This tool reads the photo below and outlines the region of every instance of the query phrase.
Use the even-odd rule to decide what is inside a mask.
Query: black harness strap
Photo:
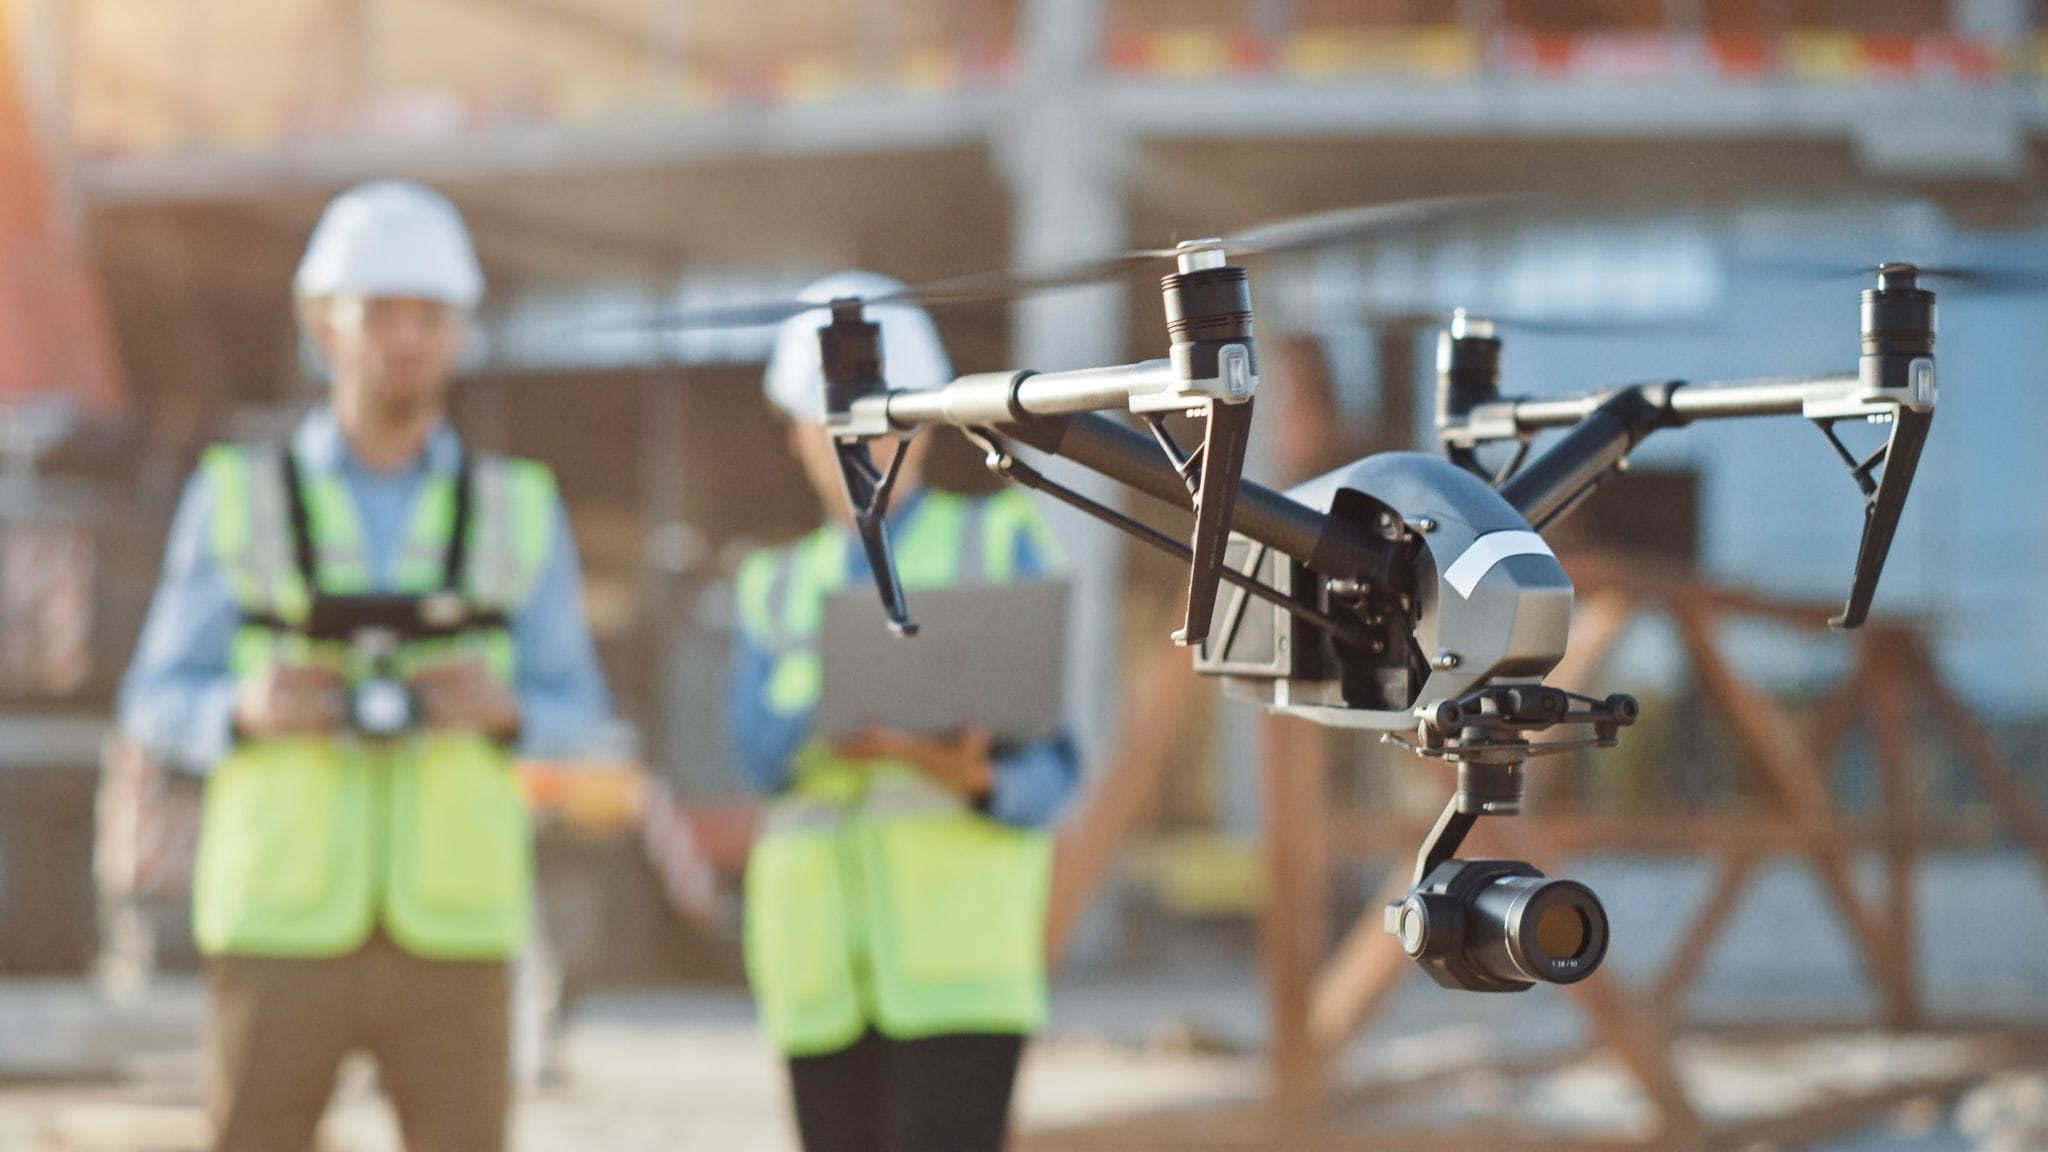
[[[310,594],[319,592],[317,552],[313,541],[309,512],[303,489],[302,475],[293,451],[288,445],[280,449],[283,481],[295,563]],[[470,526],[473,517],[473,467],[471,455],[465,450],[460,454],[454,482],[454,503],[448,548],[445,554],[442,576],[442,591],[462,592],[467,561]]]
[[[295,562],[311,594],[319,602],[318,555],[314,544],[301,470],[288,445],[280,449],[282,479]],[[474,514],[472,457],[466,451],[460,456],[456,474],[450,539],[442,571],[443,591],[461,593],[468,552],[468,538]],[[468,607],[459,620],[445,625],[420,622],[408,626],[408,638],[418,640],[452,638],[481,631],[508,629],[509,617],[503,610]],[[321,612],[316,604],[312,621],[288,622],[271,613],[243,613],[244,626],[309,636],[309,625],[318,631]],[[340,597],[340,601],[377,598]],[[342,634],[317,638],[343,639]]]
[[[472,458],[465,449],[460,455],[455,478],[454,498],[455,502],[451,525],[449,545],[445,554],[442,587],[445,592],[462,592],[468,551],[468,542],[473,503],[472,490]]]
[[[288,444],[280,448],[283,478],[295,561],[309,594],[318,593],[317,555],[312,538],[309,515],[302,488],[301,474],[293,451]]]

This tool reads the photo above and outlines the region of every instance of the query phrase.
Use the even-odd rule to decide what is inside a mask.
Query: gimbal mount
[[[1223,678],[1232,693],[1321,724],[1366,729],[1458,766],[1458,789],[1418,855],[1412,891],[1387,911],[1387,926],[1438,981],[1452,987],[1504,991],[1585,978],[1605,956],[1607,920],[1591,891],[1514,861],[1458,861],[1453,855],[1479,816],[1518,812],[1527,761],[1571,747],[1610,746],[1638,714],[1631,697],[1582,698],[1541,684],[1566,652],[1572,584],[1540,534],[1616,471],[1649,433],[1704,420],[1797,414],[1818,424],[1865,496],[1865,522],[1846,610],[1831,623],[1849,629],[1865,620],[1921,454],[1937,397],[1933,356],[1934,298],[1907,264],[1884,265],[1862,298],[1859,370],[1844,375],[1699,384],[1670,381],[1539,399],[1500,396],[1498,339],[1485,321],[1460,315],[1439,339],[1437,425],[1443,456],[1394,452],[1362,459],[1281,494],[1240,478],[1258,379],[1248,274],[1228,261],[1221,240],[1180,244],[1176,271],[1160,281],[1171,351],[1166,359],[1078,371],[974,373],[934,389],[890,390],[878,334],[859,299],[834,300],[820,333],[828,427],[889,624],[902,635],[916,631],[889,555],[886,515],[897,465],[876,466],[868,443],[943,423],[967,430],[998,474],[1046,493],[1189,563],[1187,611],[1173,641],[1194,647],[1197,671]],[[1005,439],[1072,461],[1188,514],[1182,540],[1063,486],[1014,456]],[[1836,433],[1849,419],[1891,425],[1885,446],[1859,459]],[[1164,423],[1175,412],[1202,422],[1201,442],[1185,451]],[[1496,442],[1515,446],[1505,467],[1482,468],[1478,450]],[[1587,731],[1581,739],[1531,742],[1530,736],[1568,726]],[[1150,426],[1148,436],[1100,413],[1131,412]],[[1564,434],[1537,455],[1532,441],[1548,428]]]

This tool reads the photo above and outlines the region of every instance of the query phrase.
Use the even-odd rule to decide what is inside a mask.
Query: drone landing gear
[[[849,298],[830,302],[830,323],[819,330],[821,369],[825,384],[824,409],[839,471],[855,523],[891,632],[904,637],[915,635],[918,627],[910,619],[888,540],[886,518],[890,498],[908,450],[908,440],[899,441],[887,468],[877,467],[868,444],[869,437],[888,434],[889,427],[863,428],[850,418],[855,401],[883,391],[881,325],[865,319],[861,300]]]
[[[908,616],[904,596],[893,559],[887,532],[886,514],[895,483],[909,448],[908,440],[899,442],[886,468],[878,468],[865,441],[834,440],[834,447],[859,538],[876,582],[889,627],[897,636],[914,636],[919,628]]]
[[[1860,541],[1850,598],[1842,614],[1829,620],[1830,627],[1841,629],[1855,628],[1867,620],[1879,575],[1885,564],[1931,426],[1932,412],[1902,407],[1888,417],[1892,427],[1884,445],[1860,461],[1835,431],[1836,419],[1814,420],[1857,483],[1865,501],[1865,528]]]
[[[1188,412],[1203,419],[1203,443],[1191,454],[1184,454],[1166,429],[1163,416],[1153,415],[1146,418],[1155,438],[1188,485],[1196,520],[1189,550],[1191,560],[1186,611],[1182,626],[1171,635],[1176,645],[1197,644],[1207,638],[1225,562],[1225,551],[1230,531],[1230,519],[1252,424],[1253,400],[1229,404],[1209,397]]]

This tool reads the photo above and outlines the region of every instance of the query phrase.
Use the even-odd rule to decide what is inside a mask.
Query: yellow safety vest
[[[1043,935],[1052,859],[1049,836],[990,820],[904,762],[844,763],[815,740],[797,752],[792,789],[771,804],[745,874],[745,952],[750,981],[769,1036],[790,1056],[814,1055],[845,1048],[871,1027],[896,1039],[960,1033],[1030,1033],[1042,1026],[1046,1011]],[[815,707],[822,683],[816,642],[826,599],[844,585],[849,541],[843,530],[828,525],[789,547],[750,556],[736,580],[740,627],[774,659],[767,691],[771,710],[792,715]],[[1010,580],[1019,537],[1030,536],[1048,559],[1055,547],[1027,497],[1007,490],[981,501],[932,491],[892,537],[902,583],[909,589],[955,584],[966,573],[992,583]]]
[[[361,945],[379,924],[407,951],[434,959],[502,959],[518,953],[529,935],[533,868],[530,824],[508,749],[479,734],[426,732],[385,743],[322,735],[239,741],[207,778],[194,883],[195,937],[205,953],[315,958],[344,954]],[[243,615],[230,666],[244,680],[281,663],[325,665],[351,675],[347,646],[309,641],[287,630],[305,619],[312,593],[295,557],[288,462],[281,446],[227,446],[210,448],[202,464],[213,494],[212,548]],[[460,589],[476,608],[508,614],[526,601],[545,559],[557,499],[551,474],[537,463],[481,456],[468,462],[469,514]],[[343,480],[330,476],[298,485],[320,591],[338,595],[368,593],[372,582],[359,519]],[[440,590],[455,530],[457,480],[437,473],[426,481],[396,573],[394,592],[419,595]],[[440,662],[481,659],[501,682],[511,683],[515,668],[511,638],[500,628],[408,647],[397,655],[400,675]]]

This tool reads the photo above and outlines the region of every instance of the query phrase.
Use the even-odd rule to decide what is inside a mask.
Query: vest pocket
[[[1050,875],[1050,840],[1041,834],[1012,828],[976,815],[948,813],[868,818],[864,829],[869,847],[869,870],[876,888],[877,930],[891,940],[903,977],[912,985],[953,986],[995,983],[1015,992],[1042,980],[1044,927]]]
[[[786,1052],[797,1054],[832,1050],[853,1040],[863,1026],[863,1011],[851,968],[854,949],[842,833],[835,825],[766,831],[754,845],[744,877],[744,948],[747,974],[769,1034]]]
[[[399,753],[394,833],[397,838],[394,883],[411,891],[426,910],[479,911],[524,904],[527,898],[529,831],[524,801],[505,752],[486,738],[470,734],[432,732]]]
[[[219,764],[207,783],[203,804],[203,834],[195,888],[197,898],[216,906],[230,924],[313,911],[327,900],[335,887],[336,823],[348,816],[339,802],[341,762],[333,743],[320,739],[278,739],[240,746]]]

